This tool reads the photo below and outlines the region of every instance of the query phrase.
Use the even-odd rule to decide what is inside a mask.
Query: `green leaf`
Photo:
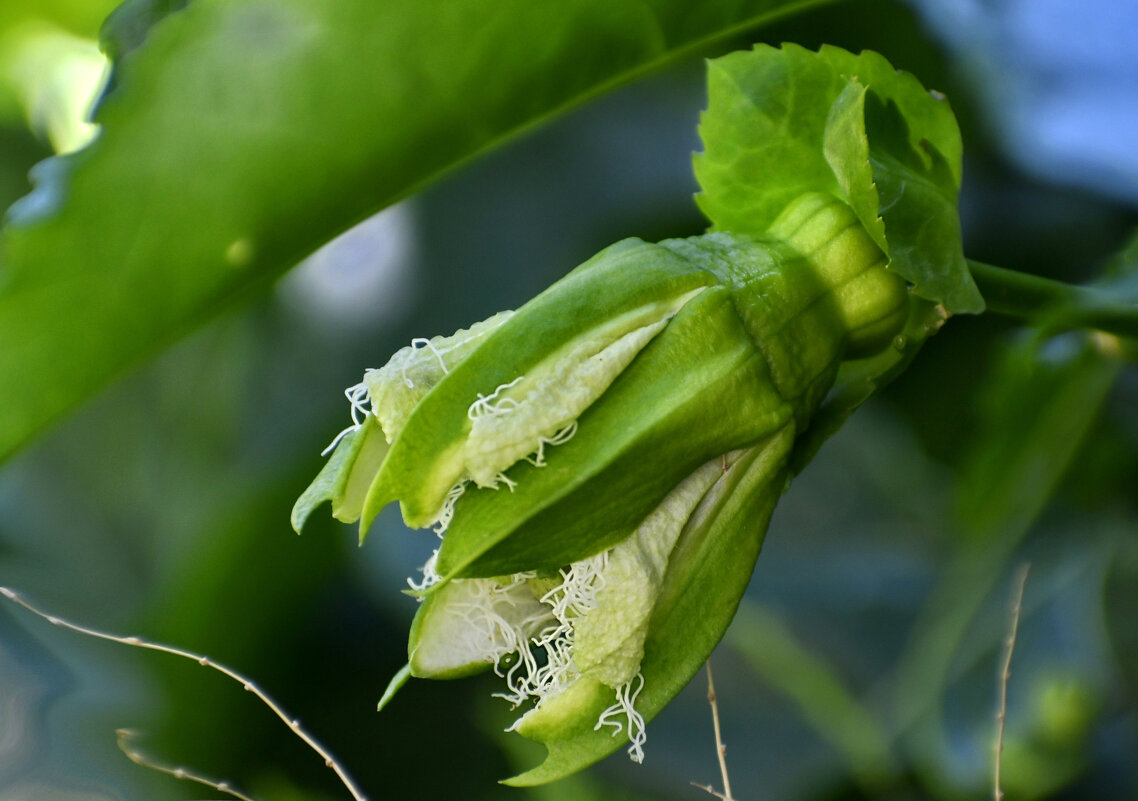
[[[552,4],[513,0],[430,0],[420,3],[378,3],[371,0],[199,0],[163,19],[116,66],[115,87],[99,107],[100,139],[74,158],[55,162],[33,195],[11,211],[0,242],[0,378],[7,400],[0,409],[0,459],[9,455],[33,435],[121,372],[268,282],[337,233],[530,125],[726,35],[815,4],[816,0],[715,0],[694,6],[681,0],[574,0]]]
[[[947,753],[941,707],[959,649],[985,602],[1009,571],[1014,553],[1053,497],[1089,435],[1122,368],[1119,362],[1099,349],[1092,338],[1078,333],[1042,346],[1035,340],[1024,340],[1003,350],[988,381],[986,404],[976,428],[958,489],[959,535],[952,539],[956,548],[912,629],[913,635],[897,665],[895,719],[903,730],[920,723],[916,736],[931,753]]]
[[[962,146],[959,129],[950,106],[942,94],[925,89],[916,77],[909,73],[896,69],[880,54],[870,51],[864,51],[856,55],[836,47],[823,46],[817,56],[830,64],[832,69],[842,75],[851,77],[868,87],[873,94],[896,105],[909,127],[907,141],[909,148],[918,153],[926,142],[942,154],[949,167],[952,184],[959,188],[962,172]]]
[[[944,305],[951,313],[981,313],[984,309],[984,302],[970,275],[964,256],[957,205],[957,187],[953,182],[952,167],[944,156],[930,142],[922,142],[923,154],[909,147],[905,141],[908,128],[904,117],[893,102],[885,105],[875,95],[866,107],[870,146],[870,159],[888,239],[888,252],[891,258],[890,268],[913,283],[913,294]]]
[[[37,0],[33,3],[26,0],[0,0],[0,35],[29,22],[40,23],[46,22],[60,27],[80,36],[94,37],[98,31],[100,21],[118,4],[118,0]]]
[[[780,50],[761,44],[752,51],[738,51],[708,63],[709,107],[702,117],[699,130],[705,150],[694,157],[695,172],[701,188],[697,203],[716,229],[757,236],[763,234],[790,201],[807,191],[824,191],[840,194],[835,176],[823,157],[823,134],[832,103],[845,88],[846,82],[815,54],[795,45],[784,45]]]
[[[1105,580],[1103,608],[1106,626],[1119,668],[1119,674],[1126,683],[1132,698],[1138,693],[1138,629],[1133,624],[1132,613],[1138,606],[1138,545],[1132,538],[1121,544],[1119,551],[1112,557]]]
[[[726,641],[735,648],[762,682],[791,701],[801,716],[846,762],[851,774],[869,797],[881,794],[899,771],[891,752],[887,735],[869,707],[864,704],[846,687],[842,677],[821,655],[813,652],[798,642],[786,625],[775,612],[743,599]]]
[[[1040,514],[1087,437],[1123,365],[1100,347],[1092,337],[1079,333],[1044,344],[1032,338],[1008,348],[1002,355],[987,393],[983,419],[961,482],[959,515],[971,546],[990,550],[1007,536],[1013,543]]]
[[[879,214],[880,202],[869,157],[869,143],[865,128],[865,103],[867,88],[857,80],[851,78],[830,109],[823,136],[823,150],[825,159],[832,169],[844,195],[871,237],[882,251],[889,252],[883,221]]]
[[[710,63],[709,74],[709,106],[699,126],[706,150],[695,158],[695,169],[702,191],[696,200],[715,228],[760,236],[791,200],[807,191],[828,191],[849,203],[873,238],[891,258],[890,268],[912,284],[915,295],[944,305],[952,313],[980,312],[984,305],[964,262],[956,203],[961,174],[961,141],[955,118],[943,96],[926,91],[912,75],[897,71],[880,55],[867,51],[857,55],[829,46],[815,53],[790,44],[777,49],[762,44],[752,51],[734,53]]]
[[[142,44],[153,28],[169,15],[184,8],[188,4],[188,0],[126,0],[109,15],[99,31],[100,45],[109,58],[116,61]]]

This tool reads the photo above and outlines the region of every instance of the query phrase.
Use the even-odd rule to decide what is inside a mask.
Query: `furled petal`
[[[786,486],[785,462],[794,438],[790,426],[740,455],[711,487],[684,527],[668,561],[661,593],[653,608],[640,669],[644,682],[634,707],[645,720],[651,720],[695,675],[727,628],[747,584],[775,503]],[[544,763],[505,782],[514,785],[537,785],[567,776],[604,757],[628,742],[606,729],[595,729],[597,720],[614,702],[614,692],[596,679],[578,682],[562,695],[552,698],[525,716],[514,730],[549,747]]]
[[[406,523],[414,528],[432,525],[438,520],[448,495],[457,484],[489,469],[481,449],[472,454],[466,448],[480,403],[523,380],[537,385],[568,358],[585,359],[632,332],[670,317],[691,298],[694,291],[713,282],[714,278],[659,246],[627,239],[603,251],[531,301],[493,332],[467,359],[446,375],[414,409],[373,483],[363,508],[362,527],[389,502],[399,500]],[[604,392],[606,375],[594,372],[589,401]],[[571,420],[549,420],[546,426],[555,430]],[[580,347],[585,339],[596,344],[592,354]],[[529,448],[535,452],[540,444],[535,437]],[[516,454],[516,442],[504,446]]]

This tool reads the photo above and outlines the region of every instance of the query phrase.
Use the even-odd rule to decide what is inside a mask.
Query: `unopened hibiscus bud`
[[[759,240],[722,233],[652,244],[627,239],[601,252],[515,313],[503,313],[444,339],[418,340],[349,390],[354,424],[293,512],[297,529],[316,505],[329,499],[338,520],[360,521],[361,537],[382,507],[398,500],[407,525],[434,528],[443,538],[415,587],[422,601],[411,632],[408,666],[414,676],[446,678],[492,668],[505,678],[504,698],[529,707],[511,727],[550,748],[545,763],[511,782],[535,784],[568,775],[626,743],[633,760],[644,758],[645,725],[695,673],[724,633],[748,580],[773,507],[788,481],[787,459],[847,358],[867,356],[888,346],[910,314],[906,288],[844,201],[811,192],[794,201]]]

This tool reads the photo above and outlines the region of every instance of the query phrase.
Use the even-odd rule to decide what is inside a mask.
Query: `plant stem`
[[[732,795],[725,758],[726,748],[722,741],[720,722],[717,701],[712,674],[710,658],[706,664],[708,680],[708,699],[713,717],[713,723],[717,754],[724,788],[724,796],[728,801],[732,801]]]
[[[124,637],[76,624],[45,612],[16,592],[0,585],[0,595],[19,605],[53,625],[95,638],[144,649],[162,652],[195,662],[204,667],[220,673],[235,681],[269,708],[300,739],[324,761],[325,766],[333,770],[355,801],[368,801],[346,771],[319,742],[302,727],[299,719],[290,718],[283,708],[255,683],[244,675],[203,655],[132,636]],[[122,729],[118,733],[119,746],[129,758],[137,764],[183,779],[199,783],[246,801],[250,801],[248,797],[234,791],[224,782],[218,783],[179,768],[171,768],[151,762],[129,745],[133,733]]]
[[[1011,664],[1023,602],[1024,591],[1030,564],[1025,562],[1017,571],[1012,607],[1010,631],[1005,642],[1005,648],[999,676],[999,705],[997,713],[997,731],[995,748],[993,801],[1003,801],[1004,795],[1001,785],[1001,768],[1007,710],[1007,696],[1008,684],[1011,677]]]
[[[1129,338],[1138,338],[1138,303],[1121,301],[1116,294],[1091,287],[1079,286],[990,265],[969,259],[968,265],[990,311],[1040,325],[1050,332],[1077,329],[1092,329]]]

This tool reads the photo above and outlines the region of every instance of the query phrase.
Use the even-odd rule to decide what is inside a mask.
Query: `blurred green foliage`
[[[559,4],[531,10],[532,36],[502,4],[447,19],[447,38],[376,25],[370,13],[409,16],[416,3],[196,3],[156,24],[102,106],[102,139],[80,155],[56,217],[24,206],[3,233],[1,363],[24,365],[3,371],[0,440],[6,453],[130,365],[141,363],[7,462],[0,477],[0,580],[74,620],[194,648],[254,676],[345,762],[372,797],[698,798],[689,781],[718,782],[709,716],[699,679],[649,727],[648,760],[639,768],[615,758],[563,783],[525,792],[495,785],[531,759],[500,733],[511,717],[486,682],[412,683],[379,715],[373,705],[401,663],[413,603],[397,591],[433,546],[385,513],[362,551],[348,530],[325,523],[297,539],[287,526],[290,503],[319,467],[319,451],[349,419],[338,391],[412,337],[451,330],[525,299],[606,244],[627,234],[652,239],[701,231],[689,161],[706,80],[698,58],[765,41],[875,49],[951,98],[964,134],[963,220],[968,256],[1073,282],[1097,275],[1132,236],[1137,212],[1113,199],[1024,177],[997,146],[973,77],[937,46],[910,8],[882,0],[826,6],[756,31],[736,28],[774,8],[763,3]],[[1007,321],[986,317],[952,319],[901,378],[846,425],[788,492],[775,516],[738,626],[714,659],[734,790],[739,799],[948,798],[989,794],[999,648],[1008,628],[1007,599],[1016,564],[1033,562],[1011,679],[1005,770],[1008,797],[1130,799],[1138,792],[1138,539],[1138,376],[1128,344],[1076,333],[1040,342]],[[345,797],[327,770],[241,689],[191,664],[84,640],[0,606],[0,798],[200,798],[202,791],[131,765],[114,747],[115,727],[143,729],[152,755],[233,780],[262,799]],[[387,213],[388,227],[321,255],[333,277],[302,268],[275,285],[270,282],[331,235],[460,162],[467,164]],[[21,121],[5,117],[0,178],[4,206],[27,190],[22,175],[51,148]],[[37,3],[37,14],[74,33],[93,37],[106,3]],[[368,278],[375,303],[361,311],[329,287]],[[675,67],[601,97],[601,91],[674,55]],[[225,251],[252,231],[251,246],[247,265],[226,268]],[[255,23],[304,11],[312,26],[272,28]],[[29,16],[27,4],[3,4],[3,28]],[[660,27],[620,20],[659,6]],[[469,161],[521,127],[529,133]],[[358,103],[361,86],[391,105]],[[415,86],[447,88],[429,103]]]
[[[8,455],[32,435],[122,371],[279,275],[282,271],[344,229],[527,126],[732,31],[786,13],[813,0],[761,0],[703,3],[697,12],[677,0],[646,7],[642,3],[586,0],[542,6],[520,0],[475,0],[408,4],[367,0],[291,0],[287,2],[196,3],[167,15],[166,5],[142,0],[139,13],[117,12],[104,34],[118,60],[112,90],[101,99],[96,117],[103,134],[81,152],[40,166],[35,193],[10,209],[0,244],[6,280],[0,291],[0,380],[10,391],[0,414],[0,456]],[[48,366],[54,360],[70,364],[69,381],[59,382]],[[156,25],[144,38],[137,28],[149,21]]]

